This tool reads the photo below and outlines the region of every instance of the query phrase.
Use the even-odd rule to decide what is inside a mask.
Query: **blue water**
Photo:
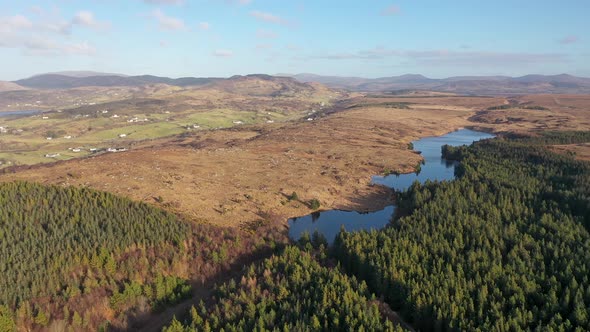
[[[414,173],[398,175],[380,176],[373,176],[372,183],[381,184],[402,191],[406,189],[416,180],[422,183],[427,180],[454,180],[455,163],[447,161],[441,157],[441,149],[444,144],[455,146],[466,145],[482,139],[494,138],[491,134],[466,129],[462,129],[442,136],[424,138],[413,142],[414,150],[420,151],[424,159],[424,163],[419,174]],[[329,243],[332,243],[342,226],[348,231],[379,229],[385,227],[390,221],[396,207],[393,205],[379,211],[366,213],[351,211],[330,210],[296,218],[289,219],[289,234],[292,239],[299,239],[304,232],[308,232],[310,235],[317,231],[325,236]]]
[[[443,159],[441,153],[441,149],[443,145],[449,145],[453,146],[468,145],[476,141],[483,139],[493,138],[495,136],[490,134],[466,129],[462,129],[442,136],[424,138],[413,142],[415,151],[420,151],[425,163],[418,174],[413,173],[397,175],[379,176],[372,176],[373,183],[387,186],[399,191],[406,190],[416,180],[423,184],[426,180],[450,180],[454,179],[454,175],[455,163]]]
[[[43,112],[40,110],[19,110],[17,111],[8,111],[0,112],[0,117],[18,117],[32,115],[38,114]]]
[[[385,227],[389,222],[393,214],[395,207],[391,205],[382,210],[374,212],[363,213],[352,211],[331,210],[322,212],[317,212],[313,214],[297,218],[289,219],[289,234],[291,238],[298,239],[306,232],[312,234],[317,231],[325,236],[330,243],[334,240],[342,225],[348,231],[353,231],[375,229],[379,229]]]

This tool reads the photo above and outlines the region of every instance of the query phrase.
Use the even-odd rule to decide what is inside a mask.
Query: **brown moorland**
[[[388,171],[411,172],[422,157],[407,148],[408,143],[421,137],[443,134],[466,126],[494,132],[532,133],[543,130],[590,130],[590,95],[540,95],[512,97],[412,96],[371,96],[354,97],[343,101],[326,116],[309,121],[305,119],[292,123],[260,125],[201,132],[140,143],[130,151],[29,167],[14,168],[0,177],[0,182],[21,179],[46,183],[92,187],[160,205],[192,220],[226,226],[238,226],[270,219],[284,220],[309,213],[306,201],[316,198],[321,202],[321,209],[378,210],[391,203],[391,192],[387,188],[370,185],[370,176]],[[289,201],[287,197],[294,191],[301,201]],[[492,109],[506,104],[507,109]]]
[[[306,119],[293,123],[245,127],[196,133],[170,138],[145,142],[124,153],[114,153],[40,166],[17,168],[0,177],[2,181],[21,179],[39,182],[90,187],[161,205],[193,220],[227,226],[235,226],[266,220],[271,216],[283,222],[286,218],[310,213],[305,201],[317,198],[321,203],[321,209],[377,210],[391,203],[391,192],[387,188],[370,185],[370,176],[388,171],[411,172],[422,157],[408,149],[408,143],[421,137],[439,135],[473,124],[468,120],[477,110],[506,102],[504,98],[475,97],[395,98],[375,98],[357,97],[340,103],[338,111],[311,121]],[[301,201],[289,201],[286,196],[297,192]]]
[[[360,96],[341,101],[324,115],[309,121],[305,117],[301,121],[233,127],[221,130],[197,131],[171,137],[138,142],[127,152],[109,153],[48,164],[7,168],[0,177],[0,181],[22,179],[36,182],[89,187],[112,192],[161,206],[196,222],[197,231],[190,237],[196,239],[202,234],[212,234],[209,243],[201,248],[195,239],[186,247],[209,251],[213,247],[230,248],[228,259],[223,265],[213,265],[204,258],[207,254],[187,255],[173,261],[163,272],[189,281],[193,288],[192,297],[160,313],[154,312],[139,303],[128,303],[118,311],[109,307],[109,288],[98,288],[93,292],[69,299],[68,306],[89,317],[90,326],[97,326],[107,318],[114,328],[144,330],[149,326],[157,328],[186,311],[191,305],[210,296],[212,283],[227,280],[238,273],[243,265],[257,260],[270,252],[270,247],[257,245],[271,239],[283,243],[287,241],[282,226],[289,217],[307,214],[311,211],[304,202],[314,198],[320,199],[322,209],[374,210],[391,203],[390,189],[369,185],[371,175],[391,171],[405,172],[413,170],[422,157],[408,149],[408,143],[421,137],[443,134],[461,127],[475,127],[494,132],[518,131],[533,134],[542,130],[567,129],[589,130],[590,96],[465,97],[453,96],[374,96],[368,97]],[[51,327],[60,323],[62,302],[42,298],[32,300],[37,305],[47,310],[56,321]],[[578,157],[585,158],[580,149],[588,149],[589,145],[556,146],[554,149],[574,151]],[[126,263],[126,257],[135,258],[132,248],[123,253],[119,264],[135,266],[133,259]],[[149,271],[135,269],[136,273],[149,282]],[[235,227],[256,228],[256,234],[239,231]],[[295,191],[300,200],[287,199]],[[197,224],[210,223],[232,229]],[[155,256],[149,262],[168,258]],[[122,282],[125,276],[117,274],[117,281]],[[260,221],[274,221],[270,226]],[[30,326],[26,319],[20,326]]]
[[[590,143],[581,143],[583,144],[560,145],[553,146],[552,149],[553,151],[561,153],[568,153],[574,156],[576,159],[590,161]]]

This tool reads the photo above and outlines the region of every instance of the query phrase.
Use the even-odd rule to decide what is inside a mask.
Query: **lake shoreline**
[[[415,151],[421,151],[422,165],[413,172],[383,176],[373,175],[370,186],[378,186],[386,189],[390,193],[389,204],[382,209],[375,211],[369,208],[355,209],[339,208],[321,211],[316,211],[309,215],[287,219],[289,235],[292,239],[296,239],[306,232],[310,234],[316,231],[322,233],[327,239],[330,244],[340,230],[341,224],[348,231],[379,229],[387,226],[398,210],[395,201],[395,191],[405,191],[415,180],[423,183],[428,180],[451,180],[455,178],[454,171],[457,164],[446,160],[442,157],[441,147],[445,145],[469,145],[476,141],[495,137],[495,135],[484,132],[471,130],[463,127],[442,135],[421,138],[412,142]],[[367,198],[360,197],[359,201],[367,200]]]

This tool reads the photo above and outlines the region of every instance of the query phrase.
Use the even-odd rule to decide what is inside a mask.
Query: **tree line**
[[[110,326],[120,329],[128,328],[143,317],[193,295],[191,284],[208,282],[218,274],[231,268],[232,264],[272,252],[276,240],[282,241],[282,235],[264,230],[255,235],[235,229],[222,229],[209,225],[187,222],[157,207],[107,193],[84,188],[51,186],[24,182],[0,183],[0,311],[0,331],[25,330],[36,330],[44,328],[66,328],[90,330]]]
[[[287,247],[281,252],[261,262],[247,267],[242,277],[225,283],[216,288],[213,304],[207,305],[203,303],[192,307],[184,319],[179,320],[175,318],[163,331],[170,332],[193,331],[378,331],[404,331],[401,327],[382,317],[375,299],[368,290],[364,282],[360,282],[353,276],[348,276],[330,262],[324,247],[326,242],[315,235],[312,240],[308,238],[301,241],[299,246],[292,245]]]
[[[341,231],[335,242],[334,253],[348,272],[365,281],[376,294],[383,296],[388,303],[421,330],[537,330],[541,331],[590,330],[590,164],[551,152],[543,145],[550,144],[568,144],[590,141],[590,132],[552,132],[530,138],[497,139],[478,142],[469,147],[443,147],[444,156],[461,161],[455,172],[460,177],[454,181],[415,183],[398,197],[399,210],[406,211],[407,215],[395,219],[391,226],[379,231],[346,233]]]

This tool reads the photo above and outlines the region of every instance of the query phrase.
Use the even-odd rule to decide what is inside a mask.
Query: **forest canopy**
[[[347,271],[365,281],[376,294],[384,296],[385,300],[418,328],[429,330],[590,330],[590,163],[575,160],[570,156],[550,152],[544,145],[574,143],[590,141],[590,132],[551,132],[534,138],[500,139],[481,141],[469,147],[443,147],[444,154],[461,162],[455,171],[459,177],[456,181],[416,183],[399,196],[399,211],[406,211],[406,216],[395,219],[391,227],[371,232],[340,233],[335,243],[335,253]]]

